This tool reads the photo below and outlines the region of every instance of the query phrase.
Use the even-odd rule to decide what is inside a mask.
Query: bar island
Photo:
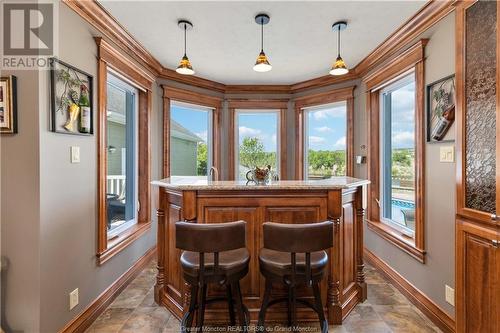
[[[251,320],[255,323],[261,305],[264,288],[264,279],[259,272],[258,254],[262,246],[262,226],[263,222],[296,223],[311,223],[329,220],[334,221],[334,246],[329,252],[328,276],[324,278],[321,288],[324,310],[330,324],[340,324],[357,303],[365,301],[367,295],[363,269],[363,221],[365,202],[365,188],[369,181],[348,177],[338,177],[322,180],[294,181],[278,181],[264,185],[248,184],[244,181],[208,181],[193,177],[174,177],[152,182],[159,190],[158,227],[157,251],[158,251],[157,276],[155,288],[155,301],[167,308],[179,319],[187,309],[190,296],[189,286],[184,283],[180,261],[180,252],[175,245],[175,222],[180,221],[190,221],[194,223],[215,223],[242,220],[247,221],[247,247],[251,256],[249,273],[241,282],[243,301],[250,311]],[[228,323],[228,308],[222,303],[207,308],[205,317],[207,322]],[[269,308],[267,316],[268,320],[286,322],[286,306]],[[317,315],[306,307],[297,309],[297,319],[302,322],[317,321]],[[225,293],[224,289],[209,288],[209,297]],[[310,291],[305,288],[297,292],[298,296],[308,296]],[[272,294],[283,295],[287,292],[277,288]]]

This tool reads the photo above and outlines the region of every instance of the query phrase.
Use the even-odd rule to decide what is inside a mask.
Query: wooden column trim
[[[235,142],[235,115],[236,109],[229,106],[229,121],[228,144],[228,159],[229,157],[228,166],[228,175],[227,180],[235,180],[235,158],[236,154],[235,149],[236,149]]]
[[[303,180],[305,176],[304,163],[304,135],[305,131],[304,124],[304,108],[323,105],[344,101],[346,102],[346,176],[354,176],[354,91],[356,85],[348,87],[330,90],[325,92],[302,96],[294,99],[295,109],[295,132],[296,136],[295,143],[295,178],[298,180]]]
[[[287,115],[288,109],[283,107],[280,111],[280,134],[279,132],[280,142],[280,180],[284,180],[288,179],[287,170],[287,158],[288,154],[287,145]]]
[[[163,153],[162,174],[162,178],[166,178],[170,176],[170,107],[171,99],[163,95],[163,131],[162,136],[163,140],[162,149]]]

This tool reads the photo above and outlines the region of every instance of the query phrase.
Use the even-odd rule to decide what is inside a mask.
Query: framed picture
[[[455,140],[455,136],[453,128],[455,117],[455,75],[451,75],[428,85],[426,91],[427,95],[427,142],[433,143],[442,142],[452,142]]]
[[[17,133],[17,78],[14,76],[10,76],[6,77],[1,77],[0,80],[0,134],[13,134]]]
[[[89,74],[74,67],[56,58],[51,58],[51,131],[59,133],[78,135],[93,135],[93,117],[94,113],[93,106],[93,77]]]

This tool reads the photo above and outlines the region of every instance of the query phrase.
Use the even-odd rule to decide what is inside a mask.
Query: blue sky
[[[415,130],[414,125],[415,127],[414,103],[415,99],[415,84],[414,81],[396,90],[392,91],[391,99],[392,105],[392,148],[414,148],[415,144],[414,138]]]
[[[245,137],[258,137],[264,145],[266,151],[271,152],[277,152],[277,137],[278,113],[275,112],[271,113],[259,112],[257,113],[238,113],[238,117],[237,121],[239,128],[239,143],[241,144]]]
[[[306,123],[307,127],[309,149],[318,150],[344,150],[346,146],[346,107],[345,103],[338,103],[327,107],[319,109],[306,110],[307,119]]]
[[[191,108],[175,105],[171,105],[171,118],[185,128],[194,133],[201,138],[206,142],[207,138],[208,120],[208,112],[206,111],[195,110]]]

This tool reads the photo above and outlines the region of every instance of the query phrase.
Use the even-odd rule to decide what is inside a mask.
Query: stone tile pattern
[[[345,320],[343,325],[331,326],[328,332],[339,333],[412,333],[441,332],[423,313],[414,306],[398,291],[374,268],[366,266],[366,281],[368,285],[368,300],[358,305]],[[97,319],[86,332],[92,333],[176,333],[180,331],[180,323],[168,310],[154,303],[153,290],[156,271],[153,261],[114,301]],[[319,327],[313,324],[305,323],[300,325],[309,328],[303,332],[320,332]]]

